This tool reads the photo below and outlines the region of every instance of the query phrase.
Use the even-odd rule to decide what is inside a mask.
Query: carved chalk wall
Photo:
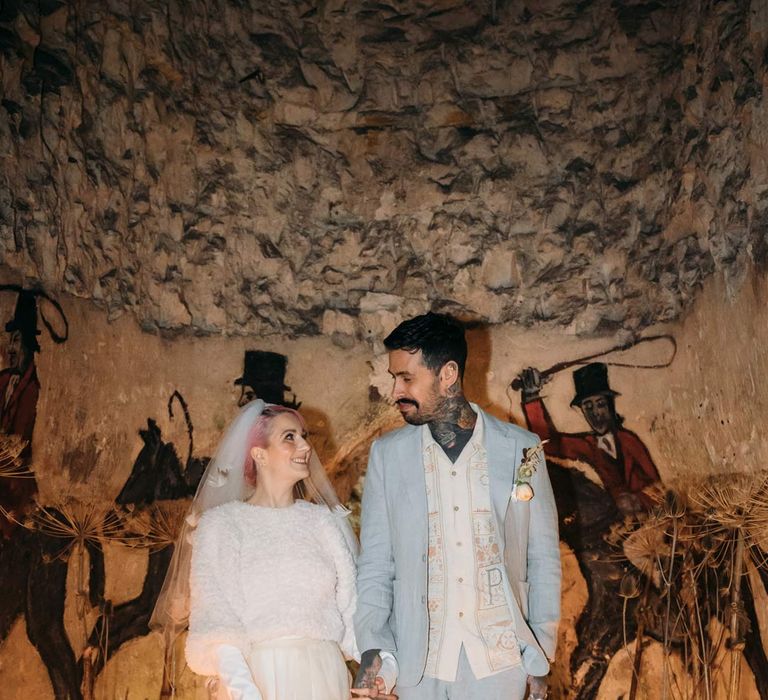
[[[485,2],[231,2],[36,3],[19,0],[4,3],[0,19],[3,82],[0,133],[4,186],[0,193],[0,239],[4,263],[21,277],[95,302],[113,319],[129,310],[147,331],[245,334],[332,335],[344,345],[379,329],[372,314],[395,305],[432,303],[492,322],[571,327],[580,333],[637,328],[679,317],[707,276],[720,269],[733,284],[742,278],[748,259],[765,264],[767,116],[764,92],[767,19],[763,0],[657,3],[560,0]]]
[[[762,0],[643,2],[552,0],[465,2],[458,0],[243,2],[233,0],[72,2],[13,0],[0,5],[0,282],[43,291],[60,302],[71,329],[66,343],[56,343],[41,321],[36,367],[40,388],[31,452],[40,502],[51,505],[65,496],[108,503],[120,495],[133,505],[148,473],[166,475],[155,497],[181,501],[238,407],[250,350],[278,353],[287,358],[286,399],[300,401],[315,444],[344,495],[358,499],[368,443],[375,435],[400,423],[385,401],[390,385],[380,340],[402,319],[432,307],[477,323],[470,332],[469,397],[497,415],[524,423],[519,394],[508,386],[525,366],[543,369],[657,333],[674,337],[678,351],[649,343],[599,360],[633,364],[608,368],[619,412],[645,445],[664,483],[724,471],[752,472],[768,463],[768,444],[760,429],[767,411],[765,306],[768,251],[768,5]],[[139,634],[165,554],[108,543],[65,561],[45,549],[52,542],[31,536],[31,549],[0,542],[7,607],[0,613],[0,696],[53,698],[82,681],[81,653],[93,635],[112,634],[113,650],[96,664],[96,698],[152,697],[160,688],[163,661],[158,638]],[[583,653],[585,611],[596,601],[580,552],[563,543],[565,613],[554,690],[557,698],[576,697],[588,675],[599,699],[627,693],[631,662],[617,643],[621,620],[613,619],[603,659]],[[552,375],[543,399],[558,430],[568,434],[589,431],[581,414],[570,407],[574,368]],[[587,464],[569,464],[552,475],[577,474],[601,498],[600,476]],[[652,696],[660,650],[650,644],[640,697]],[[205,698],[202,680],[179,671],[178,698]],[[744,663],[743,698],[757,698],[759,682]],[[14,317],[15,294],[0,294],[0,322]],[[30,609],[26,580],[51,594]],[[768,639],[768,619],[756,630]]]

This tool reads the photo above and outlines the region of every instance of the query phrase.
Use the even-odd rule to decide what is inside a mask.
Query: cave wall
[[[61,344],[40,324],[37,370],[41,386],[31,452],[41,504],[54,504],[67,497],[106,504],[116,499],[142,456],[199,469],[237,409],[246,351],[272,351],[287,356],[286,382],[310,422],[311,436],[343,496],[356,502],[370,439],[400,422],[384,399],[390,389],[380,340],[403,318],[430,309],[449,311],[472,323],[468,395],[489,411],[523,424],[519,394],[507,387],[524,366],[546,367],[625,344],[639,334],[669,334],[678,344],[673,358],[668,341],[640,345],[606,359],[636,366],[608,368],[619,410],[649,450],[665,484],[713,473],[755,471],[767,462],[768,444],[759,430],[768,400],[763,382],[768,214],[767,4],[762,0],[642,2],[548,0],[349,2],[74,2],[13,0],[0,4],[0,283],[43,291],[59,303],[70,332]],[[115,607],[140,597],[153,564],[148,552],[105,542],[102,603],[84,605],[88,555],[57,566],[65,641],[79,657],[107,599]],[[29,639],[28,616],[11,606],[0,614],[0,686],[9,698],[54,697],[46,665]],[[163,665],[157,637],[136,635],[118,648],[96,680],[97,697],[146,697],[159,689]],[[576,554],[563,544],[566,588],[555,696],[568,698],[577,619],[589,602]],[[586,431],[582,415],[569,407],[573,386],[570,369],[553,376],[544,399],[559,430]],[[629,669],[624,651],[613,653],[598,698],[627,693]],[[0,575],[8,598],[24,597],[24,569],[9,567]],[[649,698],[658,680],[658,647],[650,649],[642,690]],[[180,672],[178,697],[205,697],[202,680]],[[0,321],[13,319],[16,293],[0,292]],[[750,671],[744,667],[744,698],[759,697]],[[596,474],[583,464],[573,466],[594,481]]]
[[[223,427],[236,414],[239,389],[232,382],[242,374],[244,349],[262,349],[283,352],[288,358],[287,382],[310,423],[311,436],[341,489],[356,503],[360,485],[368,444],[380,431],[399,426],[400,419],[384,398],[391,387],[385,371],[386,355],[363,344],[344,350],[329,337],[272,339],[204,337],[170,340],[145,333],[129,315],[111,322],[88,302],[68,298],[62,306],[70,323],[70,340],[58,346],[42,335],[37,364],[42,387],[33,450],[41,503],[54,504],[69,496],[88,501],[111,502],[127,480],[145,444],[138,433],[154,418],[164,442],[172,445],[183,465],[188,447],[187,427],[178,409],[171,419],[167,410],[169,396],[175,389],[185,396],[194,431],[194,457],[210,456]],[[672,336],[678,345],[676,355],[666,340],[642,345],[602,358],[639,367],[609,367],[610,384],[619,394],[617,408],[648,449],[665,483],[732,471],[755,472],[763,466],[768,444],[759,430],[768,395],[764,384],[752,380],[766,370],[764,307],[768,284],[763,276],[750,276],[733,302],[725,301],[727,282],[723,277],[712,278],[683,322],[652,327],[647,334]],[[468,397],[496,415],[524,424],[519,395],[508,386],[524,366],[547,367],[614,347],[617,336],[581,339],[570,333],[499,325],[469,330]],[[116,650],[95,683],[98,697],[145,697],[157,692],[162,678],[162,643],[157,635],[137,636]],[[44,663],[26,635],[24,614],[15,617],[9,636],[0,644],[0,683],[15,690],[8,698],[54,697]],[[562,549],[565,578],[558,664],[554,667],[555,697],[567,698],[573,677],[570,660],[578,641],[574,626],[589,600],[576,553],[564,542]],[[105,540],[105,598],[116,607],[137,597],[147,576],[148,551]],[[77,557],[68,559],[64,622],[69,642],[78,657],[99,614],[98,605],[79,609],[78,591],[87,583]],[[589,429],[580,413],[568,405],[574,393],[571,369],[557,374],[545,388],[544,399],[559,430],[577,433]],[[614,653],[597,697],[608,698],[627,691],[631,670],[623,649]],[[641,687],[648,698],[659,683],[658,644],[651,643]],[[178,697],[205,697],[204,682],[179,666]],[[760,698],[746,663],[743,670],[743,698]],[[599,482],[587,463],[569,465]],[[7,298],[0,309],[3,319],[14,310]],[[670,363],[668,367],[645,369],[641,366]],[[398,312],[388,321],[398,323]]]
[[[2,89],[0,139],[5,184],[0,193],[0,245],[4,262],[22,278],[93,301],[113,319],[128,311],[149,331],[290,335],[335,334],[340,343],[368,333],[367,311],[391,294],[388,304],[427,303],[492,322],[574,327],[579,333],[636,329],[676,318],[691,303],[702,280],[718,269],[738,284],[750,259],[765,263],[767,111],[764,94],[768,21],[763,0],[640,2],[545,0],[468,3],[457,1],[371,3],[360,1],[305,2],[29,2],[5,1],[0,14]]]

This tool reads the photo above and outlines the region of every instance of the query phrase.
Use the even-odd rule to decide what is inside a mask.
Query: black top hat
[[[284,400],[284,392],[292,390],[284,382],[287,365],[287,357],[275,352],[255,350],[256,351],[245,351],[243,376],[234,381],[235,385],[247,386],[253,389],[258,397],[269,403],[283,404]]]
[[[37,308],[35,296],[27,291],[21,291],[18,296],[13,318],[5,324],[5,331],[11,333],[18,331],[21,335],[24,343],[28,349],[36,352],[40,350],[40,347],[36,337],[40,332],[37,328]]]
[[[573,372],[574,383],[576,394],[570,404],[572,406],[580,405],[582,401],[591,396],[600,395],[616,396],[620,394],[610,388],[608,381],[607,365],[603,363],[589,363]]]

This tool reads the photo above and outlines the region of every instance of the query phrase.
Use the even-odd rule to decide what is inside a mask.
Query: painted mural
[[[173,552],[173,544],[186,511],[186,500],[193,495],[210,457],[195,455],[191,409],[179,391],[172,392],[166,407],[170,419],[183,415],[187,434],[186,457],[182,459],[175,443],[165,440],[156,420],[150,416],[139,432],[143,445],[134,460],[130,475],[112,504],[90,503],[63,498],[60,502],[38,506],[33,502],[37,491],[33,472],[28,469],[40,385],[35,372],[34,353],[39,351],[35,294],[20,290],[15,315],[6,325],[8,366],[0,375],[0,396],[5,398],[0,416],[3,433],[23,438],[23,448],[13,454],[14,476],[0,476],[0,499],[3,533],[0,556],[4,595],[0,597],[0,643],[4,640],[18,615],[25,615],[27,635],[45,664],[56,700],[87,700],[94,697],[94,681],[110,658],[127,642],[148,634],[150,617]],[[295,393],[289,401],[284,397],[287,357],[275,352],[251,350],[245,352],[243,374],[232,383],[241,389],[238,406],[257,398],[298,408]],[[103,545],[107,541],[147,549],[148,563],[140,594],[115,606],[105,595],[106,578]],[[79,566],[76,608],[89,631],[83,652],[74,650],[64,623],[69,567]],[[172,663],[166,662],[160,697],[173,695]],[[97,610],[95,623],[86,622],[88,608]]]
[[[597,697],[609,665],[616,653],[632,646],[632,676],[626,699],[637,699],[644,650],[650,639],[664,644],[665,664],[674,656],[691,689],[678,688],[673,697],[714,698],[716,681],[707,670],[724,648],[743,650],[761,697],[768,697],[768,668],[752,589],[745,575],[734,576],[733,568],[724,565],[737,549],[732,529],[722,528],[720,546],[711,546],[709,552],[697,551],[697,534],[713,530],[711,507],[704,515],[675,490],[665,490],[653,457],[640,436],[628,429],[616,406],[621,393],[610,384],[609,363],[627,368],[627,364],[579,360],[562,362],[544,371],[528,366],[510,386],[520,392],[521,409],[528,428],[542,438],[558,510],[561,540],[574,552],[587,587],[588,600],[576,623],[577,644],[570,658],[568,698],[587,700]],[[580,411],[588,430],[572,433],[560,432],[550,414],[542,389],[554,374],[576,365],[570,407]],[[671,365],[677,350],[672,336],[652,336],[639,342],[668,341],[672,356],[656,364],[632,365],[640,369],[662,369]],[[766,582],[768,578],[760,543],[755,545],[754,568]],[[753,489],[764,499],[765,483],[758,477]],[[711,632],[716,625],[730,628],[730,636]],[[726,611],[736,605],[738,621],[733,624]],[[634,347],[630,343],[597,356]],[[686,538],[677,535],[687,528]]]
[[[15,287],[4,292],[13,298],[13,312],[5,316],[5,364],[0,376],[1,432],[24,440],[12,470],[0,474],[3,537],[0,546],[0,574],[5,595],[0,596],[0,643],[19,620],[47,672],[54,697],[65,700],[98,699],[98,679],[123,648],[148,634],[150,616],[172,554],[172,546],[190,498],[206,466],[219,419],[257,397],[295,407],[318,390],[334,391],[323,376],[312,393],[302,373],[286,384],[289,357],[306,369],[321,356],[312,345],[300,362],[291,354],[249,347],[215,357],[223,362],[215,382],[180,384],[147,377],[153,403],[133,414],[124,431],[133,438],[108,498],[94,488],[94,502],[68,499],[36,505],[33,441],[40,427],[36,418],[55,377],[39,362],[69,338],[67,319],[55,302],[37,292]],[[662,478],[671,471],[638,413],[638,390],[627,387],[627,370],[642,372],[645,384],[663,383],[675,357],[675,342],[670,336],[655,336],[657,361],[626,367],[603,355],[519,370],[512,396],[524,422],[543,438],[559,512],[561,539],[575,555],[588,597],[576,620],[575,646],[557,672],[568,681],[557,690],[559,700],[597,698],[613,660],[627,648],[638,677],[650,669],[644,653],[655,642],[675,661],[673,672],[707,683],[698,654],[727,655],[733,647],[744,653],[761,697],[768,698],[768,663],[761,642],[760,615],[754,604],[753,586],[768,578],[759,565],[760,543],[753,538],[742,543],[745,563],[735,585],[733,527],[714,528],[710,514],[716,507],[689,502]],[[343,497],[360,501],[368,445],[378,434],[400,424],[380,392],[370,390],[368,414],[355,414],[356,432],[336,433],[328,403],[315,402],[301,408],[320,432],[343,440],[338,446],[329,439],[327,465]],[[110,593],[107,542],[142,550],[147,564],[135,593],[115,601]],[[175,668],[169,652],[163,679],[156,679],[160,697],[189,697],[179,691],[184,659],[177,647]],[[470,361],[488,362],[497,340],[488,332],[485,348],[470,348]],[[339,405],[364,392],[360,379],[332,397]],[[73,607],[83,632],[76,640],[65,620]],[[504,395],[498,381],[488,373],[485,397]],[[567,373],[568,390],[550,390],[549,379]],[[199,405],[204,392],[218,393],[214,410]],[[644,697],[631,680],[623,692],[626,700]],[[360,376],[368,376],[370,353],[363,349]],[[98,441],[91,424],[80,441]],[[694,576],[697,596],[685,598]],[[646,403],[644,410],[661,415],[661,410]],[[692,654],[690,638],[702,639]],[[686,697],[709,697],[692,689]],[[575,420],[562,420],[567,410]]]
[[[4,639],[17,616],[24,614],[28,637],[50,670],[51,681],[59,697],[68,698],[77,685],[74,658],[63,625],[63,596],[56,596],[66,580],[66,566],[58,557],[58,542],[37,532],[31,532],[19,526],[33,508],[38,486],[32,468],[32,439],[36,427],[37,407],[41,386],[37,375],[36,355],[41,349],[38,340],[41,319],[55,344],[65,343],[68,338],[67,319],[58,303],[42,292],[11,285],[1,285],[0,291],[14,294],[16,298],[14,314],[6,324],[6,366],[0,373],[0,434],[21,439],[23,447],[14,455],[14,475],[5,475],[0,478],[0,527],[2,534],[0,545],[0,569],[3,573],[4,595],[0,597],[0,639]],[[52,321],[38,307],[38,302],[46,303],[59,317]],[[56,331],[54,322],[63,327]]]
[[[6,366],[0,373],[0,430],[2,434],[15,436],[23,440],[24,446],[18,457],[23,466],[29,465],[32,455],[32,438],[35,426],[40,386],[37,374],[35,355],[40,352],[37,303],[35,293],[18,288],[6,290],[15,292],[17,296],[14,315],[5,325],[6,338]],[[37,490],[34,477],[31,473],[4,480],[0,483],[0,504],[5,511],[11,514],[20,514],[26,510]],[[4,537],[9,538],[15,528],[15,522],[2,515],[0,523]]]

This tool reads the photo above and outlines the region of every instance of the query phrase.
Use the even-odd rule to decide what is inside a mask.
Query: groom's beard
[[[429,387],[416,392],[416,397],[413,394],[399,397],[395,402],[404,420],[411,425],[422,425],[430,423],[437,419],[441,402],[440,390],[437,376],[435,374]]]
[[[405,396],[395,401],[395,405],[400,409],[400,414],[405,422],[414,425],[425,425],[440,419],[440,407],[442,404],[442,399],[437,387],[433,387],[432,391],[425,396],[423,396],[421,401]]]
[[[459,384],[449,388],[448,395],[444,396],[437,391],[430,397],[429,406],[422,410],[422,405],[413,398],[399,398],[396,403],[405,421],[412,425],[428,425],[434,439],[444,450],[453,463],[456,460],[473,433],[476,420],[476,415],[463,395]]]
[[[420,411],[421,407],[418,401],[411,399],[404,398],[398,400],[395,402],[404,420],[408,423],[414,425],[422,425],[429,422],[429,418],[422,415]],[[414,410],[408,410],[407,406],[413,406]]]
[[[440,397],[436,395],[430,401],[420,402],[415,399],[405,398],[399,399],[395,402],[399,409],[404,420],[411,425],[421,425],[430,424],[437,420],[436,405],[438,405]],[[414,407],[409,410],[409,406]]]
[[[408,397],[400,397],[395,402],[404,420],[408,423],[414,425],[421,425],[428,424],[432,425],[443,424],[451,425],[457,428],[474,428],[475,415],[464,397],[458,384],[451,387],[446,395],[441,395],[436,382],[431,391],[422,397],[422,401]]]

